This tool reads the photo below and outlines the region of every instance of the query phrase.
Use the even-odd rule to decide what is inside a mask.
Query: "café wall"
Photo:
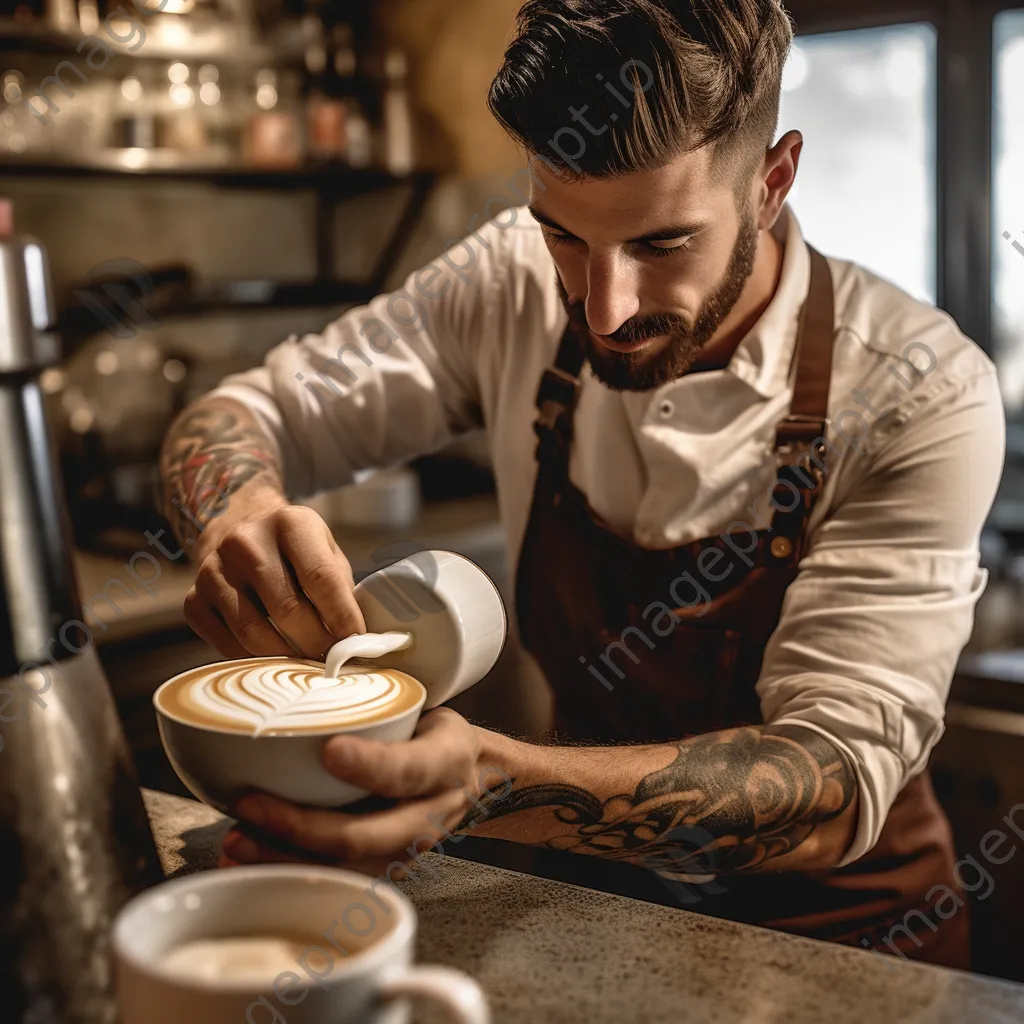
[[[0,193],[14,200],[17,230],[38,237],[47,247],[58,304],[89,278],[91,270],[110,260],[129,258],[151,269],[178,263],[189,266],[200,281],[255,279],[309,281],[315,276],[316,228],[315,196],[302,190],[222,188],[200,182],[11,175],[0,170]],[[486,109],[486,90],[501,59],[519,0],[390,0],[380,4],[379,41],[402,48],[409,54],[410,84],[420,140],[430,164],[446,168],[390,277],[388,287],[399,287],[407,274],[438,256],[446,240],[469,234],[469,221],[497,193],[511,194],[507,183],[523,161]],[[260,362],[266,350],[291,334],[319,330],[344,310],[340,307],[210,315],[190,320],[166,318],[136,338],[152,337],[167,348],[195,356],[198,368],[188,382],[191,391],[206,391],[227,373]],[[400,216],[404,191],[399,188],[350,200],[339,207],[334,224],[337,278],[362,278]],[[521,665],[511,642],[499,694],[492,686],[487,708],[474,708],[478,721],[492,713],[524,735],[541,730],[548,716],[546,690],[530,664]],[[128,673],[114,671],[115,654],[105,652],[115,684]],[[85,92],[68,103],[89,102]],[[55,117],[52,130],[61,131],[60,118]],[[162,648],[161,659],[174,654]]]
[[[0,175],[0,193],[14,199],[18,230],[37,236],[47,247],[58,297],[86,280],[91,269],[110,259],[128,257],[150,268],[179,262],[191,266],[200,280],[263,278],[303,281],[315,274],[315,207],[312,193],[280,190],[238,190],[197,183],[13,176]],[[446,239],[465,236],[469,218],[505,185],[522,160],[486,108],[486,92],[512,28],[517,0],[388,0],[380,5],[377,30],[380,41],[406,50],[410,63],[410,87],[422,151],[432,164],[447,169],[391,276],[388,286],[397,286],[407,273],[436,257]],[[205,317],[201,322],[163,324],[162,333],[196,355],[243,360],[249,352],[255,362],[267,348],[292,332],[319,329],[342,310],[266,311],[257,315]],[[359,278],[371,264],[401,212],[401,189],[348,201],[339,208],[335,224],[338,277]],[[60,117],[53,119],[53,131],[60,131]],[[89,102],[85,93],[69,102]]]

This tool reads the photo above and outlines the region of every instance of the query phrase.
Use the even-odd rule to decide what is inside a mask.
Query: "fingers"
[[[280,549],[291,565],[299,585],[312,602],[332,636],[338,639],[366,631],[364,619],[355,597],[353,576],[349,562],[338,547],[328,528],[312,510],[296,508],[280,518],[279,535]],[[312,520],[304,512],[314,516]]]
[[[307,863],[315,861],[319,863],[320,859],[311,854],[306,855],[286,849],[282,844],[276,843],[270,838],[242,828],[233,828],[225,837],[219,866],[230,866],[234,864],[273,863]]]
[[[295,506],[275,509],[266,515],[236,524],[222,538],[218,547],[204,559],[185,604],[185,616],[194,630],[227,657],[262,656],[299,656],[321,661],[336,640],[366,629],[355,595],[351,567],[321,518],[310,508]]]
[[[203,570],[197,578],[195,586],[196,593],[208,608],[215,610],[244,652],[261,657],[294,655],[290,647],[246,594],[243,588],[225,578],[219,566],[204,563]]]
[[[252,832],[240,827],[229,832],[225,839],[218,866],[223,868],[243,865],[276,863],[285,864],[306,863],[320,865],[338,865],[338,861],[333,861],[313,853],[290,849],[262,833]],[[404,850],[399,853],[345,863],[344,867],[371,876],[383,876],[392,881],[399,881],[407,876],[413,857]]]
[[[380,796],[402,798],[425,796],[471,780],[476,762],[477,747],[473,729],[461,715],[442,707],[422,717],[413,740],[402,743],[387,743],[355,736],[342,735],[334,737],[325,744],[323,757],[325,765],[331,773],[346,781]]]
[[[444,793],[423,799],[409,801],[389,810],[360,814],[298,807],[265,794],[250,794],[238,802],[236,813],[242,821],[250,823],[274,839],[335,862],[352,863],[385,859],[393,860],[396,851],[412,856],[432,847],[444,837],[446,826],[455,824],[471,805],[462,790],[449,790]],[[244,856],[245,851],[235,846],[232,854],[237,857]]]
[[[426,715],[412,741],[388,744],[351,736],[336,736],[325,745],[324,763],[337,775],[375,793],[372,810],[368,801],[344,810],[303,808],[265,793],[249,792],[238,801],[233,811],[258,849],[245,849],[243,844],[233,842],[226,855],[237,862],[255,862],[278,853],[317,858],[350,865],[381,862],[389,865],[406,856],[417,860],[419,853],[434,846],[465,820],[474,818],[481,806],[474,796],[478,791],[477,762],[480,752],[480,733],[455,712],[443,708]],[[382,799],[397,798],[397,804],[381,806]]]
[[[261,621],[286,641],[284,653],[293,654],[316,659],[322,657],[334,642],[313,605],[297,585],[280,552],[273,516],[261,522],[243,524],[230,533],[223,541],[218,552],[224,578],[240,594],[252,593],[258,602],[257,612]],[[229,613],[223,609],[225,621],[231,624]],[[211,575],[216,576],[216,568],[211,566]]]
[[[259,580],[253,585],[273,622],[298,653],[315,660],[323,660],[336,640],[325,627],[315,607],[300,590],[289,572],[283,567],[279,583],[269,584],[264,580]]]
[[[184,604],[184,614],[189,626],[204,640],[227,659],[248,657],[249,652],[243,647],[224,623],[214,608],[199,597],[194,586],[186,596]]]
[[[315,607],[299,587],[283,559],[274,534],[258,524],[241,528],[226,539],[219,551],[224,577],[231,586],[243,593],[249,591],[258,598],[260,618],[265,621],[269,617],[271,625],[300,656],[316,659],[322,658],[335,641],[324,625]]]

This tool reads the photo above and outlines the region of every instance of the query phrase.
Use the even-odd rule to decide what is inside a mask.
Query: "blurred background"
[[[180,607],[192,575],[184,560],[160,559],[147,589],[128,590],[125,566],[165,524],[154,505],[155,463],[163,433],[178,409],[230,372],[251,366],[287,335],[316,330],[437,256],[496,195],[515,203],[512,176],[523,164],[486,109],[485,96],[512,26],[519,0],[170,0],[114,4],[113,0],[0,0],[0,192],[14,201],[17,228],[46,244],[59,302],[62,361],[43,375],[76,537],[80,589],[146,785],[181,791],[160,750],[148,698],[163,679],[214,655],[186,629]],[[786,70],[779,134],[798,128],[806,139],[793,205],[810,242],[829,254],[855,260],[949,312],[999,366],[1010,429],[1005,479],[982,544],[991,580],[951,695],[948,731],[933,760],[937,784],[965,854],[1024,796],[1024,7],[969,0],[793,0],[798,39]],[[454,548],[481,563],[511,598],[486,443],[475,439],[339,492],[307,499],[329,520],[359,576],[408,553],[411,546]],[[460,699],[459,708],[479,722],[534,736],[548,724],[546,692],[512,642],[492,676]],[[994,899],[976,902],[978,968],[1024,980],[1018,950],[1024,947],[1024,872],[1003,867]]]

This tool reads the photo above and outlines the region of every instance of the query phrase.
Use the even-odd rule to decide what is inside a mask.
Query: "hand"
[[[422,717],[413,740],[402,743],[388,743],[352,736],[335,736],[324,747],[324,764],[333,774],[376,795],[395,799],[397,803],[389,809],[362,813],[303,808],[259,792],[244,796],[233,810],[242,825],[227,835],[220,866],[259,862],[308,861],[343,866],[374,876],[403,877],[405,866],[444,837],[460,841],[449,832],[467,817],[482,818],[477,801],[486,788],[492,792],[486,799],[500,799],[511,786],[511,781],[501,768],[479,766],[482,739],[487,733],[444,707]]]
[[[196,581],[184,602],[185,617],[195,632],[228,658],[283,655],[322,660],[330,647],[339,639],[367,630],[355,597],[352,569],[323,520],[310,508],[288,505],[282,497],[267,502],[241,521],[211,523],[203,537],[202,558]]]

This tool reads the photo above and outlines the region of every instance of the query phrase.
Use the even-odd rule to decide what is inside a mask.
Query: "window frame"
[[[987,354],[993,353],[993,249],[992,200],[994,101],[993,41],[995,17],[1002,11],[1022,8],[1023,0],[785,0],[799,35],[812,35],[917,22],[930,23],[937,32],[936,183],[936,301]]]

